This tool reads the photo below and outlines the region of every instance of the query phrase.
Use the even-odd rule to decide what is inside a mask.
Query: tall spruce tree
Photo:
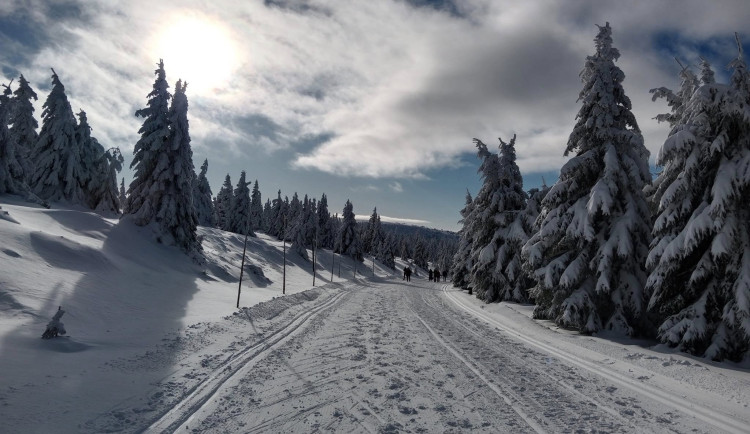
[[[188,110],[188,100],[186,94],[187,83],[178,80],[175,86],[175,92],[168,115],[170,134],[168,138],[166,152],[160,161],[167,161],[167,166],[163,172],[158,174],[159,184],[167,186],[161,195],[160,207],[156,215],[156,220],[159,224],[162,233],[171,236],[177,246],[186,252],[199,252],[203,250],[197,235],[197,219],[193,202],[193,193],[192,189],[194,172],[187,114]],[[160,163],[157,169],[162,168]]]
[[[193,199],[198,225],[209,227],[214,227],[214,213],[212,197],[212,193],[209,182],[206,175],[208,168],[208,164],[207,159],[205,159],[200,172],[196,178],[193,187]]]
[[[34,166],[34,150],[38,140],[38,135],[37,131],[38,125],[37,121],[34,116],[34,106],[32,100],[36,101],[38,97],[22,74],[19,79],[19,83],[13,94],[10,116],[9,120],[10,124],[10,135],[12,140],[16,147],[16,155],[22,167],[26,183],[29,183]]]
[[[246,172],[243,170],[233,193],[232,204],[229,214],[230,226],[229,231],[240,234],[247,234],[254,236],[251,225],[250,217],[251,207],[251,202],[249,184],[246,180]]]
[[[255,230],[259,230],[263,228],[263,205],[261,193],[259,189],[259,185],[257,179],[256,179],[252,190],[251,197],[250,211],[251,229]]]
[[[35,193],[42,199],[54,201],[64,200],[70,203],[86,205],[86,198],[85,189],[87,178],[81,160],[81,151],[75,137],[77,124],[63,85],[54,70],[52,70],[52,89],[43,106],[42,119],[42,127],[39,134],[38,141],[33,152],[35,156],[34,169],[30,177],[31,185]]]
[[[517,279],[521,278],[520,254],[521,246],[515,234],[509,234],[518,215],[525,207],[527,197],[523,188],[521,174],[515,160],[515,136],[508,143],[500,139],[500,152],[497,158],[497,164],[492,166],[497,172],[487,174],[484,180],[490,200],[489,206],[485,207],[484,219],[485,225],[480,232],[479,236],[487,240],[486,244],[475,242],[473,248],[477,250],[471,255],[476,261],[472,269],[471,282],[475,289],[477,297],[489,303],[503,300],[524,301],[526,297],[516,291]],[[477,146],[486,151],[486,145],[475,139]]]
[[[122,210],[127,199],[127,196],[124,181],[124,177],[122,177],[119,189],[119,198],[121,209]]]
[[[320,201],[318,203],[317,212],[316,210],[318,222],[317,221],[318,234],[317,238],[318,242],[318,247],[332,249],[333,247],[334,233],[332,232],[331,221],[330,223],[331,217],[328,207],[327,198],[326,194],[322,194]]]
[[[462,218],[459,222],[462,226],[458,233],[459,237],[459,242],[458,247],[453,259],[450,271],[453,285],[457,287],[465,289],[469,287],[470,283],[470,272],[472,268],[471,257],[471,247],[473,243],[473,234],[470,230],[472,225],[468,219],[472,212],[474,206],[473,204],[474,200],[467,188],[464,207],[460,212]]]
[[[231,175],[227,174],[225,180],[216,197],[216,202],[214,208],[214,221],[217,228],[226,231],[230,231],[231,225],[230,219],[232,206],[233,194],[233,189],[230,176]]]
[[[750,352],[750,207],[747,199],[750,194],[750,80],[738,40],[739,56],[730,65],[733,71],[729,85],[715,83],[713,73],[705,60],[702,65],[701,82],[680,113],[671,112],[677,120],[659,153],[657,163],[664,166],[658,204],[658,211],[653,230],[654,237],[647,261],[650,272],[646,287],[652,292],[648,309],[658,327],[658,338],[662,342],[693,354],[719,360],[726,359],[741,361]]]
[[[8,128],[8,123],[12,108],[11,91],[9,86],[5,86],[4,92],[0,97],[0,194],[5,193],[19,194],[23,189],[25,182],[22,160],[19,156],[19,150]]]
[[[596,53],[587,58],[581,76],[584,86],[578,98],[583,103],[564,155],[576,153],[562,168],[559,179],[544,199],[540,231],[533,235],[523,249],[529,264],[534,268],[538,283],[531,292],[537,303],[534,317],[554,320],[558,325],[585,333],[592,333],[604,328],[632,336],[638,329],[645,306],[643,288],[646,276],[644,265],[650,239],[650,214],[643,192],[643,186],[650,182],[647,151],[631,109],[631,104],[622,87],[624,74],[614,63],[619,57],[619,51],[612,47],[611,29],[608,22],[595,37]]]
[[[354,260],[361,261],[363,260],[361,245],[357,232],[357,224],[353,210],[353,205],[348,199],[343,209],[341,224],[338,231],[336,252],[350,257]]]
[[[145,118],[139,131],[140,137],[136,143],[134,150],[134,158],[129,167],[136,171],[128,189],[128,197],[124,207],[124,215],[130,215],[134,222],[141,227],[154,221],[161,206],[161,202],[164,186],[160,184],[165,171],[170,170],[167,154],[168,142],[170,134],[169,121],[169,106],[172,96],[169,92],[163,63],[161,59],[155,72],[156,78],[151,91],[148,95],[147,107],[136,111],[135,116]]]

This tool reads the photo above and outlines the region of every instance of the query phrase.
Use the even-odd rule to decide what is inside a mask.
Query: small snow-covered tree
[[[193,187],[193,199],[198,225],[209,227],[214,227],[214,212],[212,198],[212,193],[209,182],[206,175],[207,174],[208,164],[207,159],[205,159],[200,172],[196,178]]]
[[[34,116],[34,106],[32,100],[36,101],[38,99],[36,94],[22,74],[19,79],[19,83],[13,94],[11,109],[9,117],[10,129],[10,137],[16,147],[16,155],[22,167],[26,183],[30,183],[30,178],[33,171],[33,162],[35,158],[34,152],[36,144],[38,143],[38,135],[37,131],[38,125],[37,121]]]
[[[653,230],[654,237],[647,261],[650,272],[646,288],[652,292],[648,308],[658,328],[658,337],[662,342],[688,352],[718,360],[742,360],[750,351],[750,174],[750,79],[739,42],[740,54],[730,65],[733,71],[729,85],[715,83],[713,73],[706,62],[702,64],[701,83],[692,95],[671,131],[658,155],[657,163],[664,166],[658,198],[658,211]]]
[[[81,159],[81,151],[75,136],[77,124],[63,85],[60,81],[58,76],[52,69],[52,89],[43,106],[42,119],[42,126],[33,154],[35,155],[34,168],[30,178],[32,187],[37,195],[42,199],[54,201],[65,200],[72,204],[86,204],[85,186],[87,182],[87,176],[84,172]]]
[[[460,212],[462,218],[459,222],[462,226],[458,233],[459,237],[459,241],[457,250],[454,256],[450,270],[452,282],[454,286],[465,289],[469,286],[470,282],[469,278],[472,265],[470,261],[471,253],[471,247],[473,243],[473,238],[472,233],[467,229],[472,226],[468,220],[473,208],[473,199],[467,188],[464,208]]]
[[[604,328],[632,336],[637,331],[642,319],[645,297],[643,290],[646,276],[644,265],[650,239],[650,214],[642,188],[650,182],[647,151],[631,109],[631,104],[622,87],[624,74],[614,63],[619,57],[619,51],[612,46],[611,29],[608,22],[599,32],[595,40],[596,54],[587,58],[581,76],[584,86],[578,97],[582,104],[564,154],[576,153],[562,168],[559,179],[544,198],[540,229],[525,245],[523,251],[539,283],[530,291],[537,303],[534,317],[554,320],[558,325],[589,334]]]
[[[336,252],[348,256],[357,261],[363,261],[362,251],[359,238],[357,234],[357,224],[353,210],[353,205],[348,199],[343,209],[341,224],[338,234],[337,241]]]
[[[227,174],[224,182],[216,197],[216,202],[214,208],[214,220],[216,227],[222,230],[229,231],[230,229],[230,216],[232,206],[233,190],[230,175]]]
[[[251,228],[253,230],[259,230],[263,228],[263,205],[261,193],[259,189],[259,185],[256,178],[252,191],[251,196],[250,212]]]
[[[251,202],[249,184],[246,180],[246,173],[243,169],[234,191],[232,199],[232,205],[230,209],[229,216],[230,224],[229,231],[241,234],[247,234],[254,236],[251,226],[250,215],[251,207],[250,209]]]
[[[124,176],[122,179],[121,177],[121,181],[119,189],[119,200],[121,205],[121,209],[123,207],[127,199],[127,196],[124,181]]]

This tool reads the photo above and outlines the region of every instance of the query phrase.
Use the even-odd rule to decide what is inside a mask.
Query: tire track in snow
[[[474,308],[469,304],[462,300],[449,290],[447,284],[441,289],[448,299],[461,309],[481,319],[504,332],[509,336],[585,370],[635,392],[638,395],[642,395],[666,405],[688,415],[693,416],[710,425],[729,433],[742,434],[748,432],[747,424],[728,415],[718,412],[700,404],[685,399],[642,382],[630,378],[620,373],[579,357],[574,354],[541,341],[532,337],[511,329],[491,316]]]
[[[176,403],[159,418],[142,432],[149,433],[175,432],[183,427],[188,428],[197,412],[207,405],[220,389],[234,378],[243,376],[246,370],[250,368],[267,353],[283,344],[296,334],[311,319],[327,310],[339,302],[348,292],[342,291],[315,307],[296,316],[285,325],[272,334],[228,359],[213,371],[202,381],[190,390],[180,401]]]

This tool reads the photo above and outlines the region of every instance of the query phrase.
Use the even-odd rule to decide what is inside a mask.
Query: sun
[[[237,51],[228,28],[220,22],[211,18],[201,15],[183,15],[172,20],[170,24],[157,37],[154,46],[155,56],[164,60],[166,73],[170,82],[176,82],[178,78],[188,82],[189,86],[188,91],[192,94],[205,94],[227,86],[232,74],[236,68],[237,60]]]

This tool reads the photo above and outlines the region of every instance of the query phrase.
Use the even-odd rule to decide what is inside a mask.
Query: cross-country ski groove
[[[252,364],[270,351],[284,343],[311,319],[332,307],[346,295],[345,290],[334,295],[324,302],[298,315],[271,335],[251,346],[230,357],[214,370],[202,381],[190,390],[180,401],[176,403],[159,418],[142,432],[148,433],[176,432],[180,427],[185,426],[190,420],[229,380],[238,375]]]
[[[718,412],[698,403],[688,401],[680,397],[654,387],[646,383],[629,378],[609,368],[584,359],[562,349],[554,347],[546,343],[511,328],[483,312],[474,308],[459,297],[445,285],[442,290],[448,299],[461,309],[479,318],[515,339],[538,349],[614,383],[666,405],[686,414],[697,418],[710,425],[729,433],[743,434],[748,432],[746,422],[738,420],[729,415]]]
[[[604,411],[624,425],[630,426],[630,429],[637,430],[637,427],[629,420],[625,418],[615,409],[602,403],[583,393],[578,390],[572,385],[558,378],[543,370],[537,370],[538,374],[563,387],[571,394],[579,398]],[[450,318],[454,324],[462,328],[479,339],[484,339],[477,329],[472,328],[459,318]],[[437,302],[434,298],[426,297],[423,293],[422,298],[425,304],[429,304],[436,308]],[[519,402],[523,401],[514,392],[505,390],[505,392]]]
[[[471,363],[461,354],[438,335],[433,328],[428,325],[416,312],[412,310],[413,314],[422,324],[437,342],[446,349],[456,358],[468,368],[494,392],[510,407],[536,432],[541,434],[546,432],[542,426],[522,409],[517,399],[511,400],[508,395],[512,395],[509,391],[504,389],[490,381]]]

